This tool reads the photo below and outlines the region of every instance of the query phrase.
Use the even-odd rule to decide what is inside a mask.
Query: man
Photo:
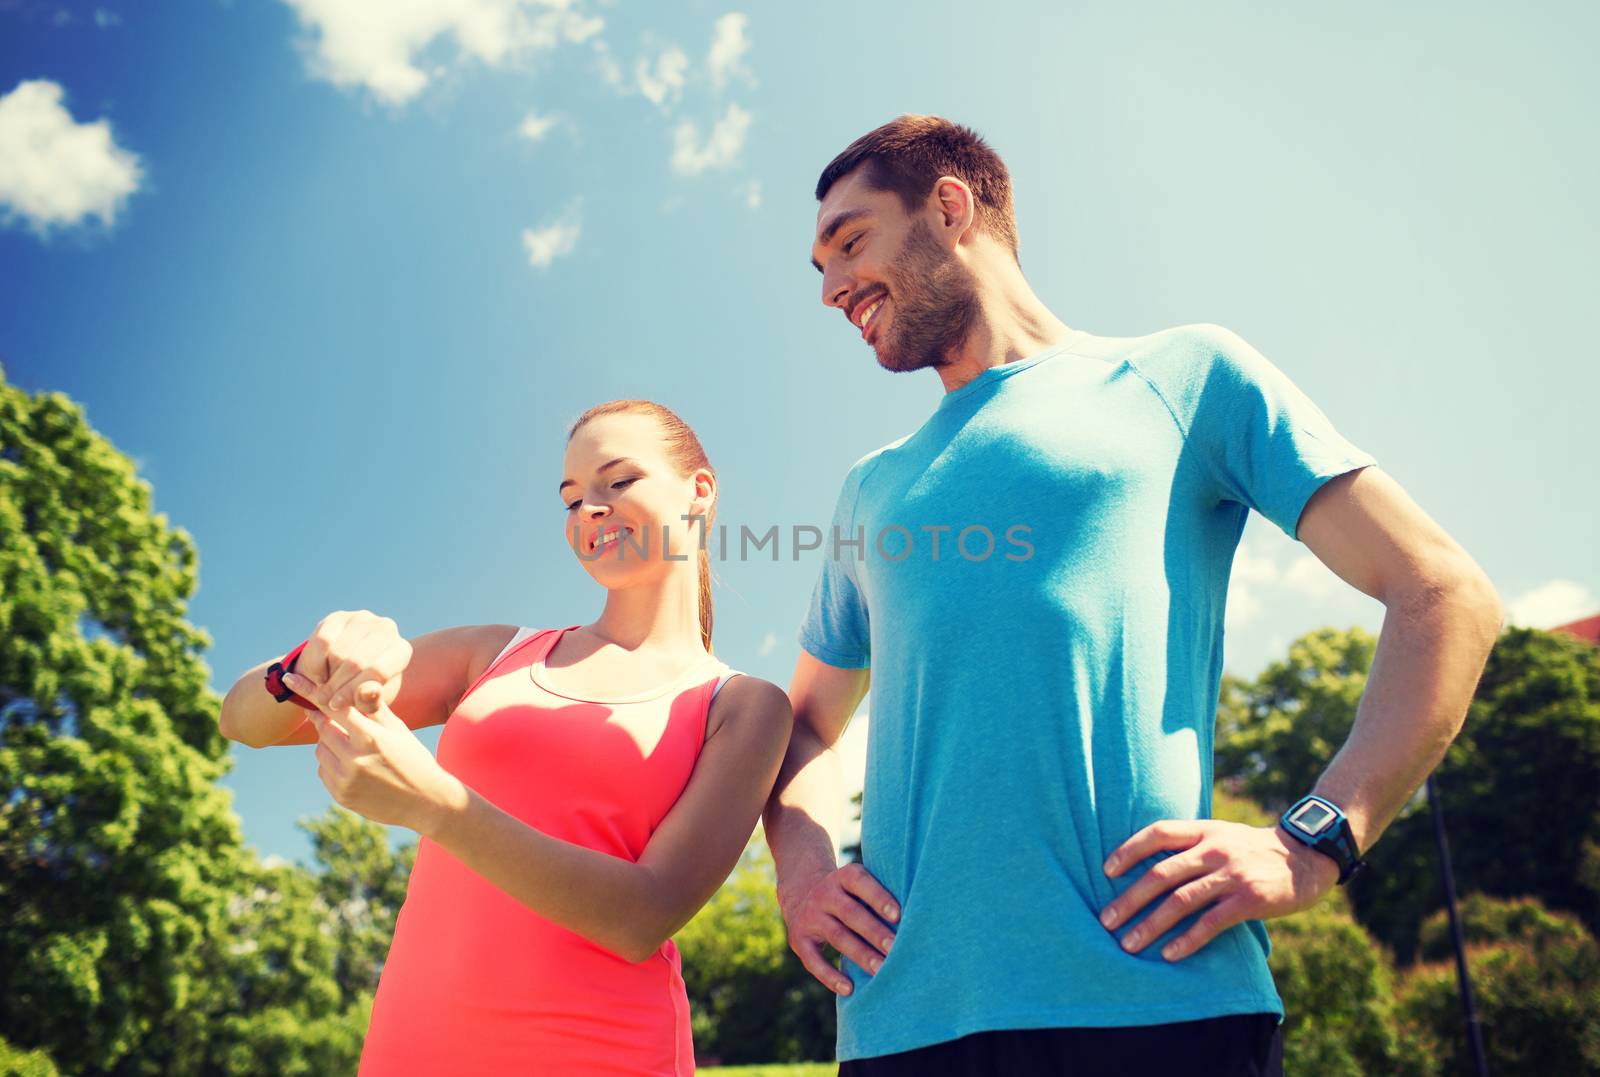
[[[1264,919],[1305,909],[1347,878],[1456,735],[1502,617],[1498,598],[1481,569],[1278,370],[1226,329],[1197,325],[1126,340],[1073,331],[1040,302],[1021,273],[1007,168],[973,131],[934,117],[904,116],[858,139],[823,170],[812,254],[827,305],[842,312],[889,371],[935,370],[947,393],[919,430],[859,460],[842,484],[792,683],[796,730],[765,820],[791,945],[809,970],[838,994],[840,1074],[1047,1073],[1280,1074],[1282,1004],[1269,976]],[[1233,555],[1250,508],[1305,544],[1337,575],[1387,606],[1375,662],[1353,731],[1314,789],[1273,828],[1210,820],[1213,724],[1221,673],[1224,602]],[[859,865],[837,866],[834,844],[843,809],[832,748],[869,686],[873,693]]]

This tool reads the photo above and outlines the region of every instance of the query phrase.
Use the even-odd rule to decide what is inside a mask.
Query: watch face
[[[1314,835],[1320,833],[1332,823],[1337,816],[1327,805],[1316,801],[1312,801],[1303,805],[1290,815],[1289,821],[1307,834]]]

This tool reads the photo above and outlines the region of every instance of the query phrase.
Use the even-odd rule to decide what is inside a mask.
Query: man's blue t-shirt
[[[1194,325],[1132,340],[1077,333],[1033,357],[990,369],[946,396],[918,431],[864,457],[846,474],[800,644],[824,664],[873,670],[861,841],[864,865],[903,905],[893,948],[875,977],[845,960],[854,990],[838,1002],[838,1059],[890,1054],[997,1028],[1129,1026],[1283,1010],[1267,966],[1268,938],[1260,921],[1239,925],[1175,964],[1159,950],[1194,922],[1191,917],[1134,956],[1096,918],[1155,861],[1108,880],[1103,860],[1137,830],[1159,820],[1210,817],[1214,720],[1222,671],[1224,608],[1233,556],[1252,507],[1294,538],[1303,506],[1324,481],[1375,462],[1340,436],[1325,415],[1280,371],[1229,331]]]

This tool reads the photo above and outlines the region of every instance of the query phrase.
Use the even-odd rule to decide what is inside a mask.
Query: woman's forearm
[[[547,835],[499,808],[458,780],[452,781],[449,801],[438,805],[418,829],[475,872],[531,910],[630,961],[643,961],[653,954],[678,925],[671,924],[650,870],[638,864]]]
[[[304,711],[292,702],[278,703],[265,688],[264,677],[271,660],[260,664],[242,675],[229,690],[222,704],[219,720],[220,732],[229,739],[257,748],[280,744],[303,725],[308,735],[293,741],[298,744],[315,742],[315,732],[308,725]]]

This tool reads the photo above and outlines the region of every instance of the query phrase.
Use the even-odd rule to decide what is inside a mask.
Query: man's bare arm
[[[1485,572],[1386,473],[1371,467],[1330,481],[1316,493],[1302,515],[1298,536],[1318,558],[1345,581],[1384,604],[1386,612],[1373,663],[1351,733],[1312,791],[1339,805],[1348,816],[1359,848],[1371,847],[1438,763],[1459,732],[1488,657],[1504,621],[1501,603]]]
[[[850,993],[850,981],[825,957],[821,946],[828,944],[870,972],[877,970],[894,939],[891,925],[899,916],[898,902],[859,864],[838,867],[836,850],[847,801],[835,747],[869,686],[870,670],[834,668],[801,651],[789,692],[794,711],[794,728],[780,773],[764,814],[766,837],[774,855],[778,893],[792,948],[812,975],[839,994]]]
[[[1386,614],[1374,661],[1352,730],[1313,791],[1346,812],[1359,850],[1368,850],[1441,758],[1460,728],[1504,616],[1491,582],[1473,560],[1385,474],[1371,466],[1324,483],[1302,512],[1297,535],[1321,561],[1348,583],[1385,604]],[[1120,930],[1150,903],[1165,899],[1119,939],[1125,950],[1137,953],[1193,912],[1205,910],[1188,930],[1161,950],[1167,960],[1182,960],[1239,922],[1287,915],[1312,905],[1335,885],[1340,870],[1333,860],[1288,836],[1277,826],[1261,828],[1217,820],[1167,820],[1142,829],[1110,855],[1104,869],[1113,878],[1158,853],[1169,852],[1101,912],[1107,930]]]

